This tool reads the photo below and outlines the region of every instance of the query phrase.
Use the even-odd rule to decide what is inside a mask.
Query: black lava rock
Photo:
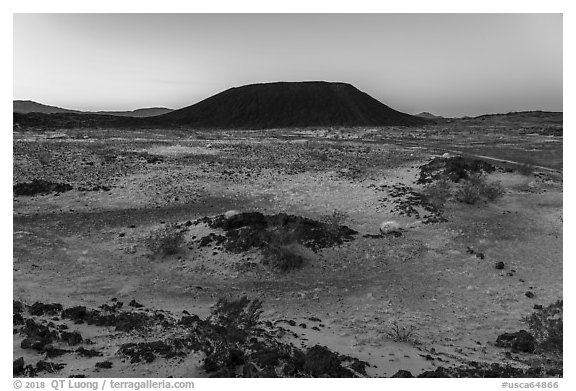
[[[93,357],[102,356],[102,353],[96,350],[92,349],[86,349],[82,347],[81,347],[76,350],[76,351],[78,354],[84,357]]]
[[[390,377],[395,378],[414,378],[414,377],[410,371],[404,370],[400,370]]]
[[[63,341],[67,342],[69,346],[73,346],[83,342],[83,339],[80,333],[75,331],[76,332],[65,332],[65,331],[60,333],[60,337]]]
[[[23,372],[25,363],[23,357],[21,357],[13,361],[13,375],[18,375],[22,373]]]
[[[135,299],[132,299],[134,300],[130,301],[128,305],[135,308],[140,308],[144,307],[143,305],[135,301]]]
[[[354,377],[354,374],[348,369],[341,366],[340,360],[337,354],[320,345],[315,345],[307,351],[305,357],[304,370],[314,377],[319,377],[327,375],[331,377]]]
[[[25,307],[24,304],[19,301],[13,300],[13,312],[14,314],[23,312]]]
[[[20,313],[15,313],[13,316],[13,325],[15,326],[24,324],[24,319]]]
[[[37,302],[32,305],[29,309],[30,314],[35,316],[48,315],[57,315],[63,309],[62,305],[57,303],[47,304]]]
[[[36,369],[39,371],[45,371],[51,373],[53,373],[62,369],[63,369],[66,364],[62,363],[55,363],[42,360],[36,364]]]
[[[499,335],[496,342],[496,346],[501,347],[507,348],[511,348],[513,352],[520,352],[533,353],[535,349],[535,339],[533,335],[523,329],[515,333],[506,333]]]
[[[56,183],[43,180],[33,179],[32,182],[26,183],[18,183],[13,186],[13,191],[14,195],[19,196],[33,196],[37,194],[48,194],[53,192],[58,193],[62,193],[73,189],[71,185],[63,183]]]
[[[95,365],[96,368],[107,369],[113,368],[112,367],[112,362],[108,361],[104,361],[102,362],[97,362]]]

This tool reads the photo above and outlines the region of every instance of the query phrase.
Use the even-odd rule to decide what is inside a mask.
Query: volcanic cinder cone
[[[429,123],[426,119],[413,116],[394,110],[349,84],[343,83],[313,81],[315,82],[283,82],[248,85],[229,89],[193,105],[153,118],[159,124],[185,126],[201,128],[254,129],[317,126],[381,126],[396,125],[411,126]]]

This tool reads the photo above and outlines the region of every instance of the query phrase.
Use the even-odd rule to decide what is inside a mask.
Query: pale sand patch
[[[215,155],[219,153],[218,149],[213,149],[205,147],[195,146],[173,145],[168,146],[156,146],[142,150],[154,155],[171,156],[198,155]]]

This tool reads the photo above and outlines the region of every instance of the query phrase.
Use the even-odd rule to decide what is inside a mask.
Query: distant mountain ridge
[[[48,114],[59,113],[83,113],[80,111],[65,109],[59,107],[47,105],[42,104],[34,101],[28,100],[13,100],[13,112],[26,114],[29,113],[44,113]]]
[[[416,114],[416,116],[429,119],[444,119],[444,117],[432,114],[428,112],[422,112],[418,114]]]
[[[543,119],[561,128],[563,121],[563,113],[530,111],[501,114],[488,114],[476,117],[446,118],[424,112],[414,116],[393,109],[349,84],[337,82],[311,81],[307,82],[283,82],[254,84],[231,88],[192,105],[178,110],[159,108],[150,108],[127,111],[84,112],[45,105],[31,101],[14,101],[14,128],[24,129],[28,127],[60,129],[81,128],[132,128],[237,129],[265,129],[299,127],[354,127],[417,126],[465,121],[479,124],[508,122],[517,124]]]
[[[109,115],[128,117],[135,117],[139,118],[155,116],[171,112],[173,109],[159,107],[147,108],[143,108],[130,111],[100,111],[94,112],[73,110],[42,104],[34,101],[26,100],[13,100],[13,112],[16,113],[26,114],[31,113],[58,114],[86,114]]]

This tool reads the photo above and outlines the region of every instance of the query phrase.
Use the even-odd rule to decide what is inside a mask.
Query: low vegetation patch
[[[522,319],[529,327],[530,331],[522,330],[512,333],[503,333],[498,336],[496,342],[496,346],[509,349],[514,353],[519,352],[530,354],[526,359],[526,363],[530,365],[529,373],[534,377],[552,377],[563,376],[563,300],[557,300],[557,301],[545,307],[539,305],[535,306],[535,311]]]
[[[348,213],[336,209],[330,214],[326,215],[321,218],[321,221],[325,223],[328,229],[337,234],[341,225],[342,227],[349,216]]]
[[[299,250],[305,248],[317,251],[323,248],[335,246],[354,239],[357,232],[343,225],[339,225],[346,215],[336,212],[330,216],[330,222],[317,221],[303,217],[281,213],[276,215],[267,215],[258,212],[236,213],[229,216],[221,215],[213,218],[205,217],[195,223],[205,222],[210,228],[225,230],[225,235],[218,235],[212,234],[200,239],[200,245],[203,246],[213,242],[220,244],[229,252],[239,253],[259,248],[263,253],[263,263],[278,271],[289,271],[300,267],[304,261]]]
[[[365,368],[368,364],[355,358],[338,354],[323,346],[315,345],[305,352],[290,344],[281,342],[273,333],[263,330],[260,320],[262,302],[257,299],[253,300],[243,297],[237,300],[220,299],[214,307],[211,314],[203,324],[203,330],[197,334],[199,345],[206,354],[203,365],[204,369],[215,377],[237,377],[240,372],[242,377],[354,377],[366,375]]]
[[[391,325],[386,332],[388,337],[396,342],[416,343],[415,334],[415,328],[411,325],[410,327],[402,325],[397,321],[393,321]]]
[[[462,156],[447,157],[449,158],[437,157],[428,163],[420,166],[420,175],[417,183],[424,184],[433,182],[434,180],[445,179],[457,183],[464,179],[469,179],[473,174],[491,173],[495,171],[496,167],[482,160],[469,158]]]
[[[150,233],[149,236],[144,239],[145,246],[154,254],[164,256],[176,254],[184,243],[184,235],[181,229],[177,225],[171,224],[155,230]]]
[[[210,316],[208,317],[207,322],[215,326],[227,329],[249,330],[256,326],[260,320],[262,302],[258,299],[250,300],[245,296],[237,300],[230,301],[222,298],[218,300],[213,309]]]
[[[534,336],[536,341],[536,349],[545,352],[557,352],[562,353],[563,349],[563,300],[559,300],[543,308],[538,309],[528,316],[523,319],[528,325],[530,330]]]
[[[469,204],[475,204],[483,200],[490,201],[494,201],[501,197],[506,192],[499,182],[488,182],[482,175],[476,174],[469,177],[469,179],[463,180],[455,194],[456,199],[461,202]]]
[[[436,209],[438,210],[442,210],[447,202],[452,198],[452,188],[450,182],[446,179],[441,179],[437,181],[429,184],[425,186],[422,194],[425,201]]]
[[[528,177],[533,175],[536,167],[534,163],[532,162],[525,162],[518,164],[516,167],[516,171],[520,174]]]
[[[263,264],[280,271],[285,272],[296,269],[299,269],[304,264],[304,258],[296,252],[296,245],[268,245],[263,250]]]

